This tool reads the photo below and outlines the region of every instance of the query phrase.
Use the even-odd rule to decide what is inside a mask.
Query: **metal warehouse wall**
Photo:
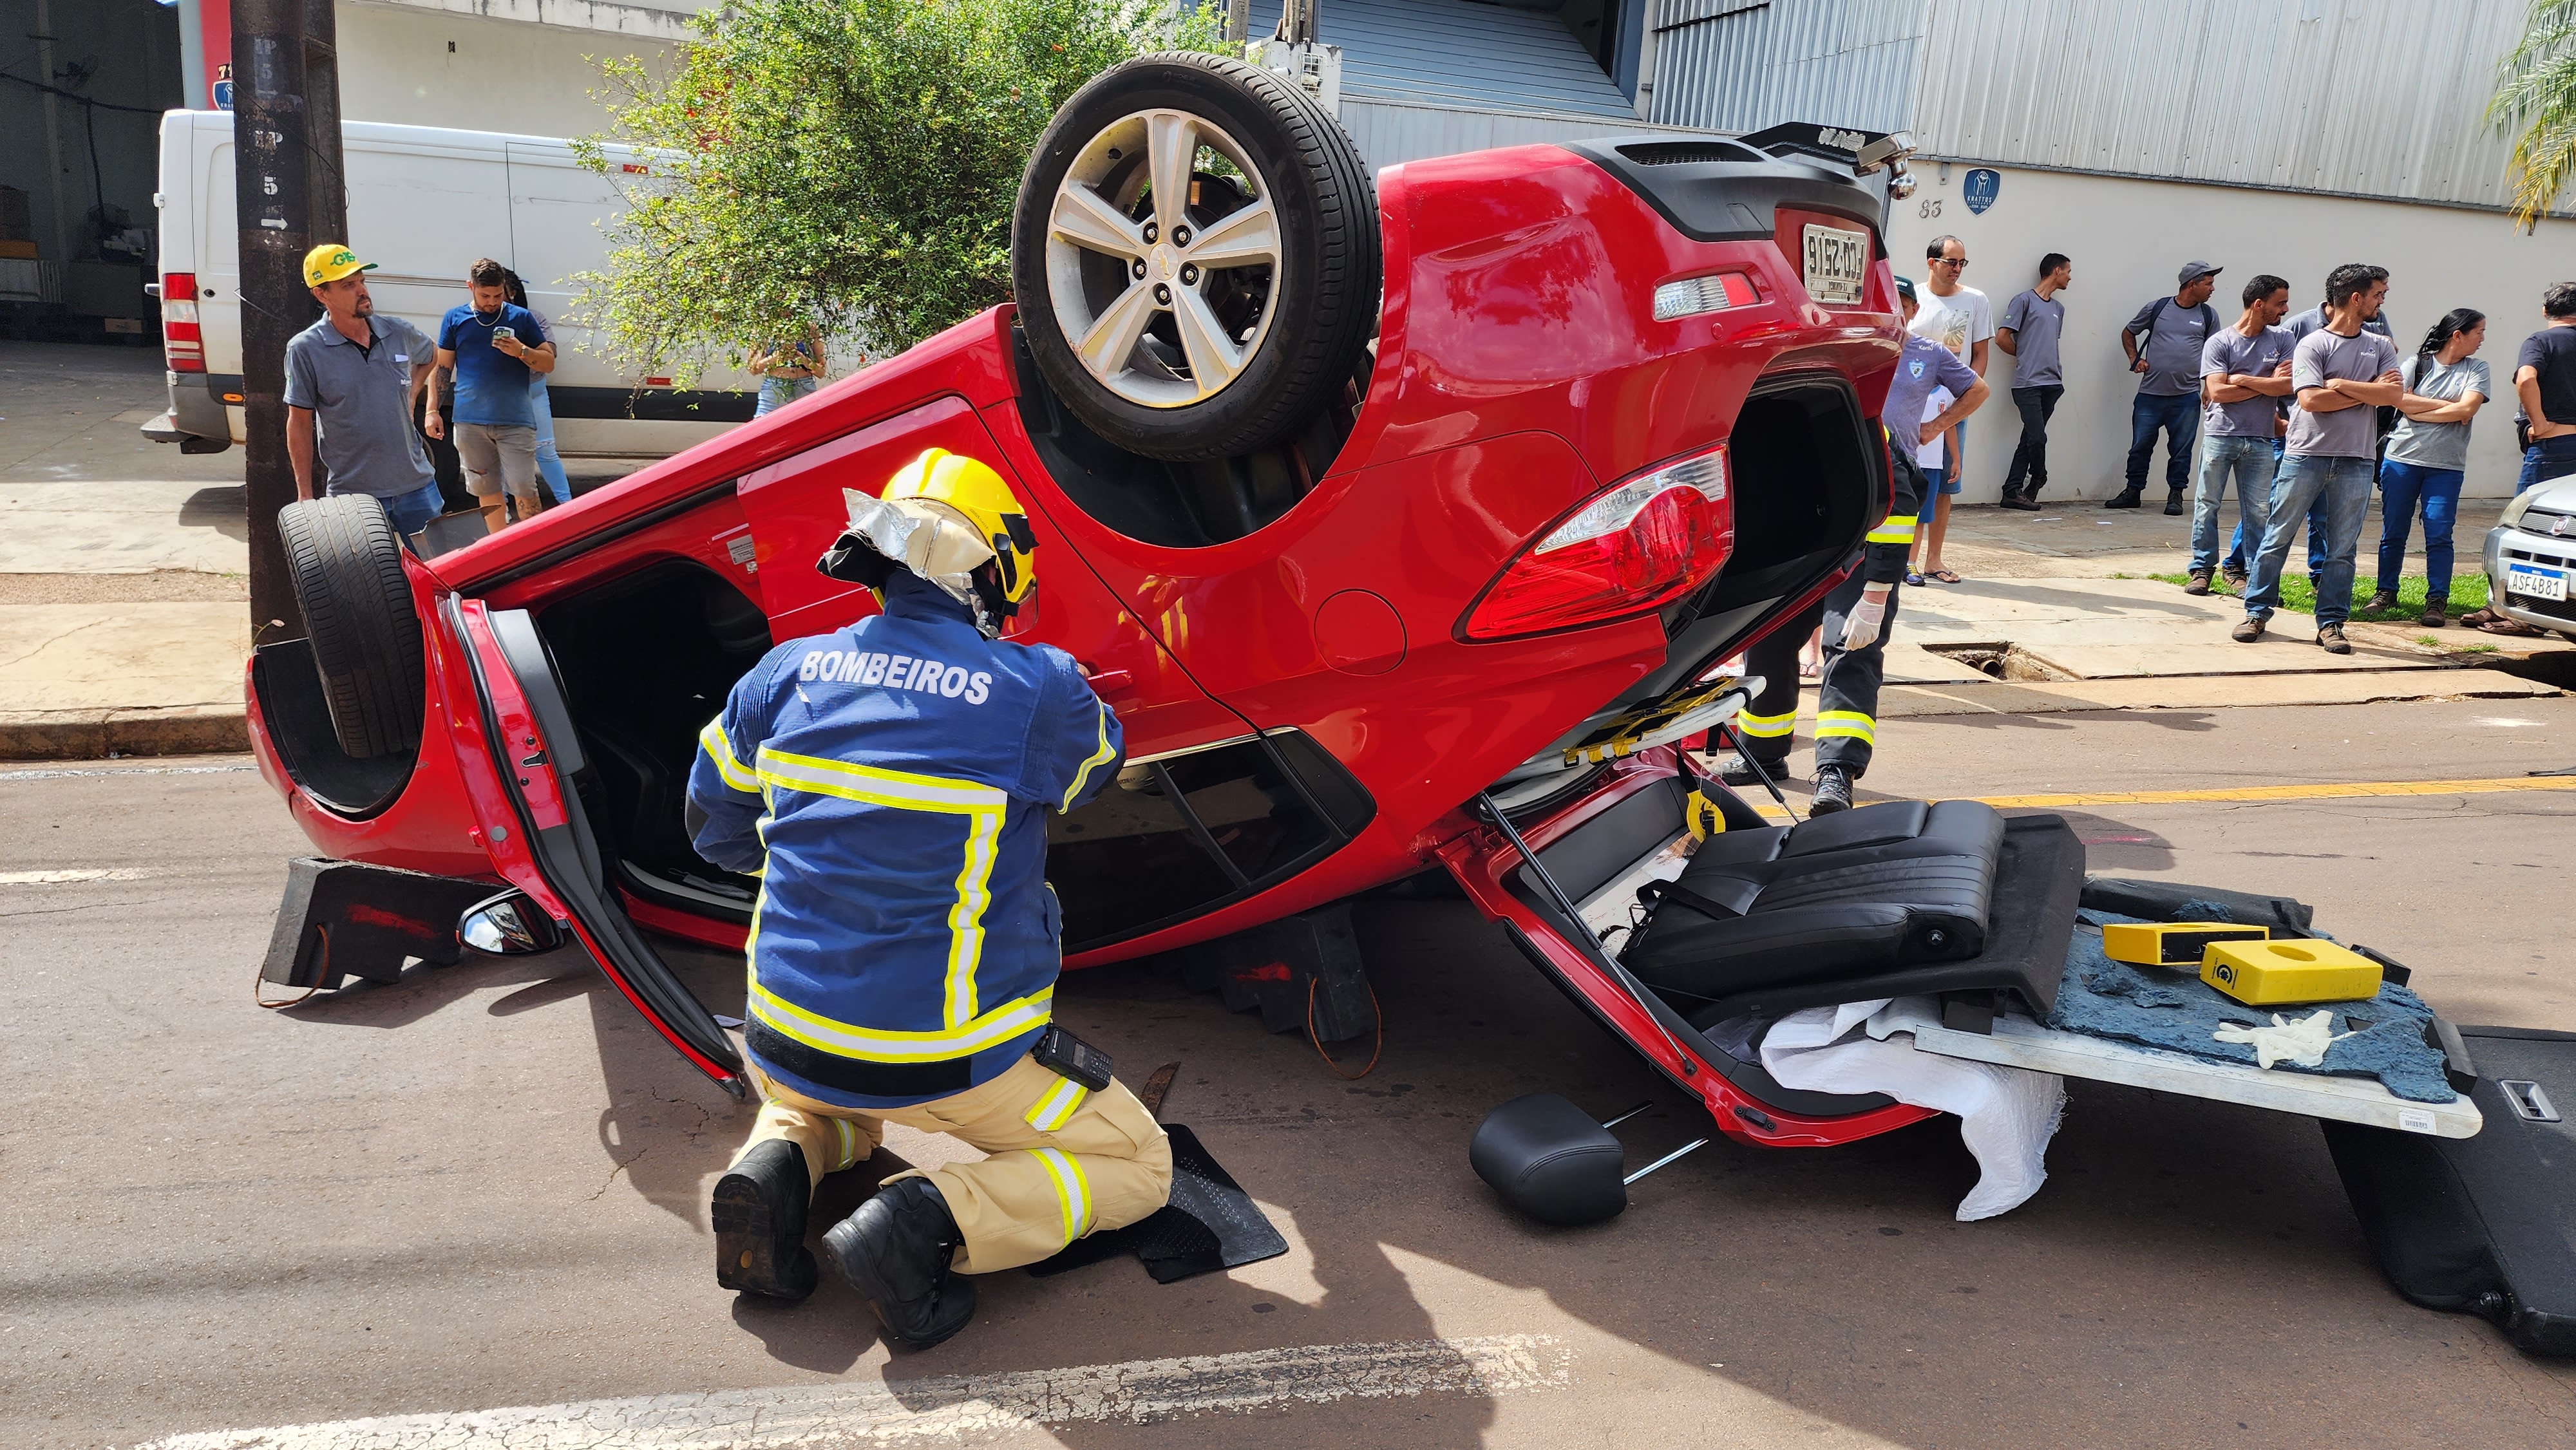
[[[2526,7],[2517,0],[1930,0],[1913,129],[1927,154],[2017,165],[2395,199],[2503,207],[2511,197],[2505,175],[2510,146],[2482,122],[2497,63],[2518,39]]]
[[[1555,14],[1459,0],[1334,0],[1322,7],[1319,37],[1344,51],[1340,117],[1368,162],[1374,167],[1495,147],[1649,131],[1630,103]],[[1260,37],[1276,28],[1278,0],[1254,0],[1249,32]]]
[[[1661,0],[1655,16],[1651,115],[1662,124],[1746,132],[1791,119],[1881,131],[1904,130],[1910,116],[1928,0]]]

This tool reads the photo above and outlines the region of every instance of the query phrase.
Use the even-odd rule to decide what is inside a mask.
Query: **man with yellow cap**
[[[1029,519],[1005,481],[986,463],[933,448],[908,463],[877,497],[845,489],[850,525],[817,567],[874,592],[883,610],[837,632],[781,643],[737,683],[722,714],[705,728],[688,787],[688,828],[707,861],[763,880],[750,938],[745,1050],[764,1103],[749,1140],[711,1196],[721,1286],[793,1300],[811,1293],[820,1271],[805,1243],[810,1196],[821,1177],[868,1160],[888,1122],[954,1135],[990,1157],[898,1175],[824,1238],[824,1254],[900,1343],[926,1349],[963,1329],[975,1310],[970,1276],[1045,1260],[1081,1236],[1139,1221],[1168,1201],[1173,1161],[1165,1134],[1097,1053],[1049,1022],[1052,991],[1061,966],[1059,906],[1044,879],[1047,815],[1084,803],[1119,774],[1124,732],[1066,653],[998,638],[1034,586]]]
[[[444,510],[434,471],[412,419],[413,402],[434,361],[434,343],[407,320],[376,315],[363,273],[374,268],[341,243],[325,243],[306,254],[302,276],[326,315],[289,341],[285,358],[288,449],[300,499],[317,497],[316,458],[326,467],[330,495],[367,494],[379,498],[398,536],[413,535]]]

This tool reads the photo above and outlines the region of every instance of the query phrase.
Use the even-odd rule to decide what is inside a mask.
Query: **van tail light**
[[[1666,463],[1600,492],[1556,520],[1501,571],[1466,613],[1457,633],[1464,642],[1494,641],[1599,624],[1652,611],[1693,590],[1713,576],[1732,552],[1733,524],[1727,446],[1721,445]]]
[[[196,277],[192,274],[166,274],[162,280],[161,309],[167,367],[174,372],[202,374],[206,371],[203,342],[199,318]]]

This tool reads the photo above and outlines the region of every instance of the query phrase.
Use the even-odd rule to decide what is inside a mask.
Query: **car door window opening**
[[[588,763],[572,780],[623,886],[661,904],[747,926],[758,883],[705,863],[690,845],[681,809],[700,730],[721,711],[732,686],[772,645],[767,619],[758,606],[729,581],[693,560],[668,559],[562,599],[546,608],[538,623],[560,665],[561,679]]]
[[[1064,906],[1064,944],[1068,954],[1110,945],[1213,910],[1293,877],[1356,836],[1374,815],[1374,806],[1358,783],[1311,738],[1293,729],[1127,766],[1115,786],[1077,811],[1050,818],[1048,874]]]

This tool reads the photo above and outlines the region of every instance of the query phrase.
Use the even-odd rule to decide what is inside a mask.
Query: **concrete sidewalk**
[[[162,360],[154,349],[0,342],[0,562],[0,759],[57,759],[246,749],[242,667],[250,647],[242,453],[191,456],[144,438],[138,428],[164,407]]]

